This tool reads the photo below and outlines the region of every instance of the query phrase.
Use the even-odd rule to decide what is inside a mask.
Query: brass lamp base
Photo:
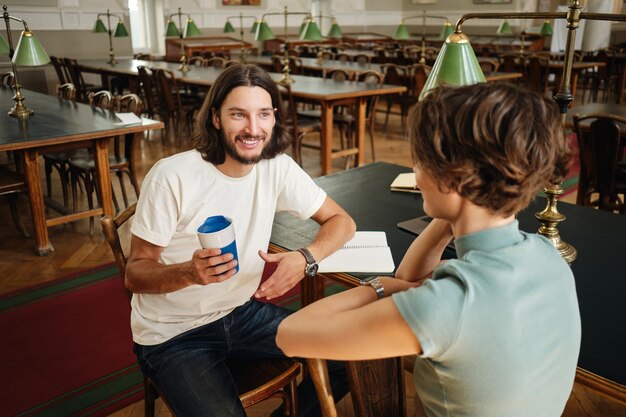
[[[15,105],[8,113],[8,115],[15,118],[22,120],[28,119],[29,116],[34,113],[33,110],[29,109],[22,105],[18,107],[18,105]]]
[[[180,63],[178,70],[182,72],[183,73],[185,73],[189,72],[190,68],[187,63],[187,59],[185,55],[181,55],[181,57],[179,61]]]
[[[285,52],[285,56],[283,60],[283,68],[282,70],[283,76],[280,81],[281,82],[288,84],[294,83],[295,81],[290,76],[290,61],[287,52]]]
[[[577,258],[577,252],[575,248],[569,244],[560,239],[560,235],[557,229],[557,225],[566,219],[566,216],[558,212],[557,205],[557,197],[563,193],[563,191],[559,184],[552,184],[544,189],[547,199],[547,203],[544,210],[535,214],[535,217],[540,221],[541,225],[537,232],[547,238],[559,252],[566,262],[571,263]]]

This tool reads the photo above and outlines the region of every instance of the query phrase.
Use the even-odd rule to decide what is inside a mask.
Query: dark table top
[[[578,250],[578,257],[571,266],[575,277],[582,322],[582,345],[578,363],[579,367],[620,384],[626,385],[626,341],[624,299],[626,292],[626,217],[585,207],[560,202],[558,208],[567,218],[559,227],[562,238]],[[375,163],[346,171],[317,178],[316,182],[353,217],[357,224],[357,230],[381,230],[386,232],[396,267],[414,238],[412,234],[399,230],[396,223],[423,215],[421,195],[390,191],[389,186],[398,173],[411,172],[410,168],[383,163]],[[271,242],[285,249],[293,250],[309,244],[319,227],[313,220],[301,221],[286,213],[278,213],[275,219]],[[533,215],[545,207],[545,198],[538,198],[518,216],[521,230],[535,233],[540,225]],[[454,256],[453,251],[446,251],[445,258]]]
[[[13,91],[5,87],[0,87],[0,103],[4,103],[6,107],[5,111],[0,115],[0,151],[40,147],[42,145],[50,145],[56,143],[68,143],[96,137],[105,137],[137,131],[137,127],[161,123],[153,121],[144,121],[143,124],[124,126],[120,125],[112,112],[98,108],[94,108],[88,105],[60,99],[56,97],[22,89],[21,90],[25,98],[24,105],[35,112],[27,120],[21,121],[6,114],[12,104]]]

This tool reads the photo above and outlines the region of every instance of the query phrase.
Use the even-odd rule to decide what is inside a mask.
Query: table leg
[[[49,241],[46,220],[43,192],[40,181],[40,171],[38,158],[40,153],[35,149],[27,149],[23,151],[24,166],[28,190],[32,216],[35,233],[37,253],[41,256],[47,256],[50,251],[54,250]]]
[[[332,170],[332,155],[333,121],[333,106],[326,102],[321,102],[321,121],[322,125],[321,138],[321,161],[322,175],[329,174]]]
[[[356,136],[356,145],[358,149],[358,153],[355,162],[355,166],[360,166],[364,164],[364,149],[365,135],[366,113],[366,109],[367,101],[365,97],[359,97],[357,105],[357,111],[356,118],[355,122],[357,127]]]
[[[111,185],[109,166],[109,152],[108,150],[109,138],[104,138],[96,140],[96,146],[95,163],[98,182],[99,193],[100,192],[103,215],[113,216],[114,212]]]

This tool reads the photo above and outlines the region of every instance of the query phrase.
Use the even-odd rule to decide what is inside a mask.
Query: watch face
[[[318,264],[314,263],[312,264],[308,264],[306,268],[306,275],[310,277],[312,277],[317,273],[318,269]]]

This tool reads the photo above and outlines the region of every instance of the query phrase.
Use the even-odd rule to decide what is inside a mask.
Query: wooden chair
[[[478,61],[480,67],[483,72],[483,73],[494,72],[498,71],[499,66],[500,64],[497,59],[482,58]]]
[[[6,86],[7,87],[12,88],[14,84],[15,77],[13,72],[5,72],[7,73],[2,73],[0,76],[0,85]]]
[[[408,111],[409,106],[413,101],[410,95],[411,91],[410,87],[407,92],[396,94],[385,95],[387,106],[385,120],[383,130],[386,131],[389,117],[393,105],[397,104],[400,108],[401,124],[404,126]],[[384,83],[386,84],[406,86],[410,82],[410,75],[409,66],[392,64],[388,63],[381,66],[384,74]]]
[[[525,68],[525,79],[529,87],[534,90],[545,96],[548,91],[548,85],[550,72],[550,68],[549,66],[550,60],[544,56],[534,54],[526,57]]]
[[[225,65],[227,60],[223,57],[213,56],[214,57],[210,58],[206,61],[206,66],[208,67],[221,68],[225,68]]]
[[[54,56],[50,56],[51,63],[52,63],[58,78],[60,85],[73,82],[71,76],[63,58],[61,58]]]
[[[160,119],[167,124],[172,121],[174,132],[179,132],[181,122],[190,132],[192,123],[193,111],[196,107],[195,100],[183,100],[175,75],[171,71],[162,69],[153,69],[153,74],[156,79],[155,81],[158,85],[160,109]]]
[[[158,89],[159,84],[155,82],[155,77],[152,70],[145,66],[138,66],[137,69],[140,86],[141,96],[143,103],[143,110],[147,117],[153,119],[155,116],[160,114],[160,105],[159,101],[160,95]]]
[[[319,146],[310,145],[302,143],[303,138],[308,134],[316,132],[321,134],[321,119],[310,118],[298,115],[296,104],[292,93],[290,84],[282,82],[276,82],[283,99],[287,116],[286,126],[290,127],[290,132],[292,136],[292,145],[294,160],[302,167],[302,161],[301,150],[303,146],[319,149]]]
[[[335,60],[336,60],[343,63],[352,62],[352,58],[349,54],[342,52],[338,52],[335,56]]]
[[[245,408],[270,398],[280,398],[283,403],[286,416],[297,417],[296,378],[301,370],[301,364],[291,359],[260,359],[258,360],[228,360],[227,364],[232,374],[238,390],[240,400]],[[130,226],[137,204],[133,204],[116,217],[102,216],[101,221],[104,236],[112,251],[122,279],[124,279],[128,253],[130,248]],[[154,417],[155,399],[161,396],[167,406],[167,401],[153,381],[144,374],[145,417]],[[126,291],[129,301],[132,296],[131,291]]]
[[[77,90],[77,98],[79,102],[88,103],[88,96],[90,92],[102,91],[102,86],[97,86],[93,84],[87,83],[85,81],[82,74],[82,71],[76,60],[76,59],[69,58],[65,57],[67,58],[62,58],[64,64],[71,79],[70,81],[73,83]]]
[[[353,361],[346,361],[347,372],[351,380],[351,395],[355,415],[361,417],[382,417],[380,409],[392,410],[393,414],[383,414],[386,416],[407,417],[403,359],[398,357],[372,361],[365,361],[369,365],[357,367]],[[338,417],[337,411],[334,403],[325,359],[307,359],[307,366],[317,394],[323,417]],[[369,373],[370,369],[377,369],[377,376],[381,379],[373,380]]]
[[[189,66],[206,67],[208,66],[207,63],[208,60],[201,56],[193,56],[189,58],[187,62]]]
[[[361,54],[358,54],[353,57],[353,62],[354,62],[360,65],[365,65],[370,63],[371,61],[371,56],[366,54]]]
[[[0,166],[0,196],[6,196],[8,200],[12,218],[16,228],[24,237],[31,237],[23,224],[20,215],[20,211],[18,207],[18,196],[22,193],[27,193],[27,189],[26,182],[22,175],[3,166]]]
[[[70,184],[69,165],[69,158],[77,150],[62,151],[42,154],[44,161],[44,168],[48,198],[52,198],[52,173],[53,169],[57,171],[60,179],[62,190],[64,207],[69,207],[69,188]],[[76,87],[69,82],[61,85],[57,85],[56,90],[57,97],[63,100],[75,101],[77,94]]]
[[[622,214],[626,214],[626,205],[624,199],[626,195],[626,165],[623,161],[624,149],[620,127],[624,128],[626,124],[626,118],[614,115],[598,113],[596,114],[581,115],[575,114],[573,117],[575,130],[577,137],[579,149],[580,171],[577,200],[577,204],[596,207],[602,210],[613,211],[617,210]],[[598,199],[591,199],[594,193],[598,194]],[[585,127],[584,121],[591,121],[589,125]]]

